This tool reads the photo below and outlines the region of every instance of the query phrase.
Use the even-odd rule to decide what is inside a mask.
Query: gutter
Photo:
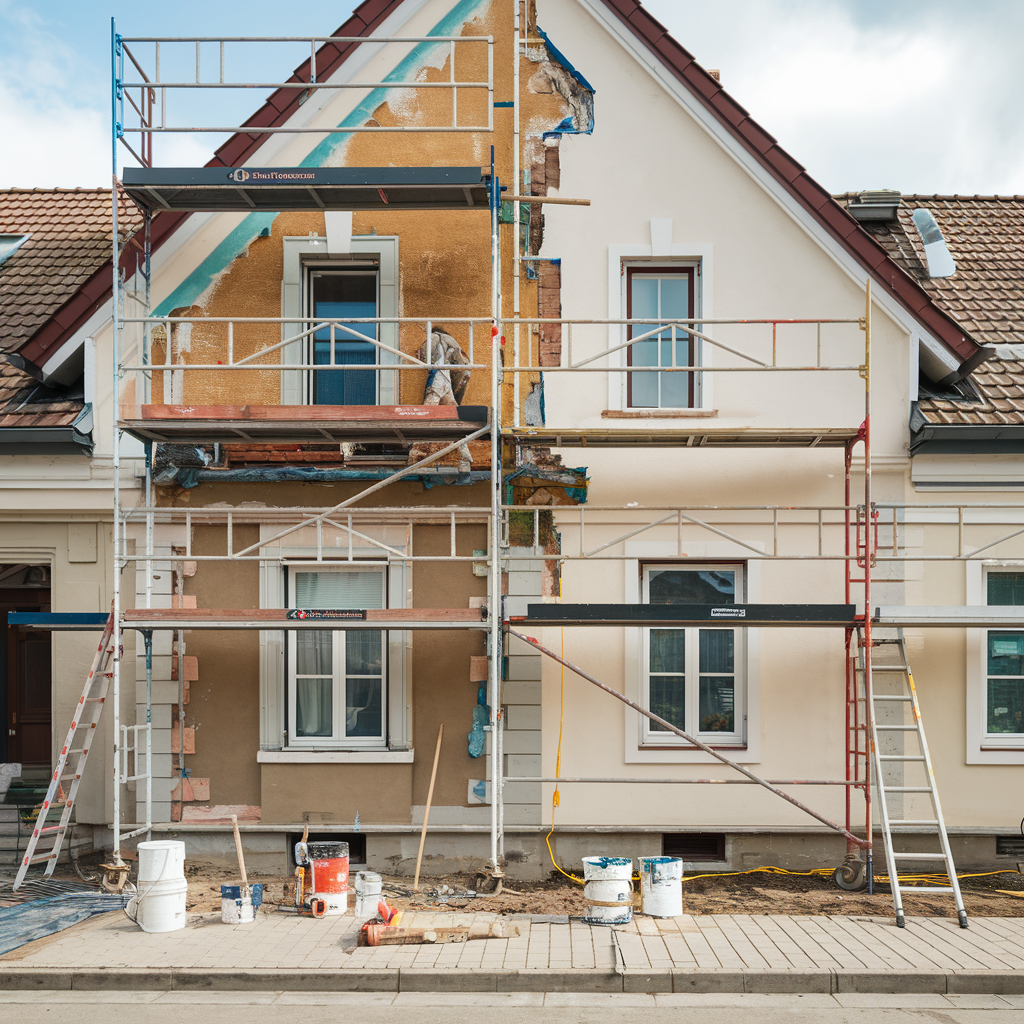
[[[92,455],[94,445],[92,437],[92,403],[87,403],[72,425],[61,427],[22,427],[0,428],[0,455]]]
[[[913,402],[910,420],[910,454],[969,454],[973,455],[1024,454],[1024,424],[937,424],[929,422],[920,411],[918,403]]]

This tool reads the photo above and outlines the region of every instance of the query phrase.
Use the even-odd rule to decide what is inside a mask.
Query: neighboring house
[[[431,868],[477,869],[498,851],[509,872],[543,876],[550,868],[544,836],[555,814],[558,857],[674,852],[707,867],[836,866],[845,840],[753,786],[675,784],[734,777],[703,753],[515,640],[504,650],[500,699],[488,681],[491,489],[510,509],[501,536],[504,615],[569,660],[766,779],[844,779],[846,767],[846,670],[842,628],[711,626],[555,625],[556,605],[845,605],[861,598],[844,576],[845,507],[863,503],[864,287],[871,281],[872,478],[881,538],[872,606],[985,605],[1013,605],[1024,562],[1015,509],[960,512],[964,494],[931,494],[920,475],[943,409],[998,405],[981,303],[949,299],[957,285],[924,278],[908,227],[881,233],[849,215],[633,0],[543,0],[527,4],[518,53],[512,0],[367,0],[336,36],[493,36],[494,96],[461,87],[457,117],[492,131],[425,132],[453,116],[443,82],[488,80],[487,43],[326,44],[317,52],[317,82],[382,82],[356,102],[346,90],[279,89],[203,170],[126,170],[125,191],[152,212],[151,321],[136,263],[126,267],[117,410],[105,369],[95,411],[98,454],[113,421],[148,448],[152,491],[121,493],[127,523],[121,601],[129,628],[152,628],[153,829],[186,838],[198,854],[228,851],[230,813],[242,817],[249,853],[281,871],[301,830],[349,839],[354,858],[393,871],[412,869],[440,726],[445,727],[426,848]],[[1024,727],[1015,725],[1023,675],[984,669],[982,648],[1009,659],[1021,633],[919,629],[910,643],[948,821],[963,864],[990,864],[1018,818],[1004,799],[1024,762]],[[428,321],[454,338],[474,367],[460,408],[423,404],[438,372],[408,365],[425,343]],[[487,210],[491,148],[506,195],[589,200],[590,206],[504,202],[499,213],[502,381],[492,402],[492,237]],[[128,635],[121,713],[145,721],[146,660]],[[834,820],[844,819],[843,786],[805,788],[797,795]],[[120,792],[126,830],[144,820],[143,786]],[[498,736],[504,787],[499,821],[487,754]],[[486,424],[499,406],[501,481],[494,481]],[[109,353],[109,325],[67,326]],[[344,612],[345,628],[307,628],[315,611]],[[554,775],[623,781],[564,785],[553,809]],[[410,474],[344,508],[343,503],[406,467]],[[64,705],[79,692],[80,672],[57,681]],[[949,470],[954,485],[979,462],[973,451]],[[660,323],[699,318],[701,339]],[[985,543],[1000,565],[958,557]],[[325,133],[260,133],[269,128],[323,128]],[[420,128],[376,135],[362,128]],[[308,61],[291,81],[310,82]]]
[[[110,547],[112,517],[111,428],[95,422],[96,359],[92,336],[110,317],[111,198],[107,190],[9,189],[0,191],[0,537],[0,606],[3,610],[5,647],[0,652],[0,703],[4,712],[4,728],[0,737],[0,762],[23,763],[25,781],[45,781],[88,669],[91,642],[83,636],[25,631],[6,626],[7,611],[96,611],[109,605],[112,558]],[[109,751],[103,751],[83,788],[78,821],[102,823],[109,820]],[[130,231],[141,222],[133,207],[124,206],[125,224]],[[110,394],[110,376],[105,371],[100,378],[100,392]]]

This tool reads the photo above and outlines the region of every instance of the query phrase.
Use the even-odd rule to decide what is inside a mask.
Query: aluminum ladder
[[[906,926],[902,895],[905,884],[900,881],[898,865],[903,862],[941,862],[949,880],[948,886],[906,886],[908,892],[943,893],[953,895],[960,927],[967,928],[968,923],[944,821],[919,705],[902,629],[898,629],[896,638],[874,638],[871,652],[872,687],[864,690],[869,718],[870,746],[886,861],[898,927]],[[931,828],[940,848],[933,852],[912,852],[895,850],[893,842],[893,826],[913,826]],[[898,794],[929,794],[934,815],[930,818],[916,818],[890,815],[890,798]],[[887,783],[884,768],[889,765],[914,766],[924,771],[924,779],[918,785],[909,785],[904,777],[899,785]],[[917,751],[881,752],[881,736],[916,737]],[[899,679],[899,692],[878,692],[880,688],[893,689],[882,681]],[[860,646],[859,659],[862,678],[864,674],[864,643]],[[898,659],[895,663],[884,656],[891,651]],[[912,720],[907,722],[908,709]]]
[[[30,867],[35,864],[46,863],[45,876],[50,876],[55,868],[70,821],[79,786],[101,715],[112,675],[111,666],[115,648],[113,613],[108,618],[68,732],[56,764],[45,799],[39,812],[13,886],[16,891],[22,884]],[[46,820],[50,813],[60,806],[63,798],[63,807],[59,824],[46,826]],[[38,850],[39,840],[52,840],[52,846],[42,851]],[[71,781],[65,797],[60,796],[65,781]],[[66,770],[71,759],[74,764],[73,770]],[[76,738],[80,745],[75,747]]]

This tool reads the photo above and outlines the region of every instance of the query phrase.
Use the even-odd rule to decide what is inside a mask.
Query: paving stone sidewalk
[[[839,991],[1000,992],[1024,994],[1024,918],[972,918],[969,929],[961,930],[954,919],[911,918],[903,930],[888,918],[769,915],[684,915],[673,919],[635,918],[631,924],[614,928],[524,916],[500,919],[519,928],[519,936],[446,944],[356,947],[358,924],[351,915],[315,920],[282,913],[260,913],[253,924],[228,926],[212,914],[191,918],[188,928],[165,934],[146,934],[119,912],[96,916],[72,928],[0,956],[0,988],[71,987],[60,978],[75,975],[83,987],[97,987],[102,975],[120,976],[126,989],[132,977],[157,979],[137,987],[179,987],[205,976],[204,988],[218,987],[215,979],[270,988],[274,980],[316,971],[325,988],[406,991],[413,987],[459,990],[574,990],[655,992],[688,991]],[[498,920],[493,914],[407,914],[402,925],[482,923]]]

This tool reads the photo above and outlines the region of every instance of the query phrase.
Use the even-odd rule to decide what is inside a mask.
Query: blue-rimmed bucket
[[[680,916],[683,912],[681,883],[683,875],[683,863],[681,859],[668,857],[640,858],[641,888],[644,914],[663,918]]]
[[[632,890],[632,859],[617,857],[587,857],[583,859],[585,883],[584,895],[589,904],[585,920],[591,923],[608,924],[625,924],[632,920],[633,895]]]
[[[250,892],[243,893],[242,887],[237,885],[221,885],[222,909],[222,922],[228,924],[251,923],[254,919],[255,911],[263,902],[263,883],[258,883],[250,887]]]

